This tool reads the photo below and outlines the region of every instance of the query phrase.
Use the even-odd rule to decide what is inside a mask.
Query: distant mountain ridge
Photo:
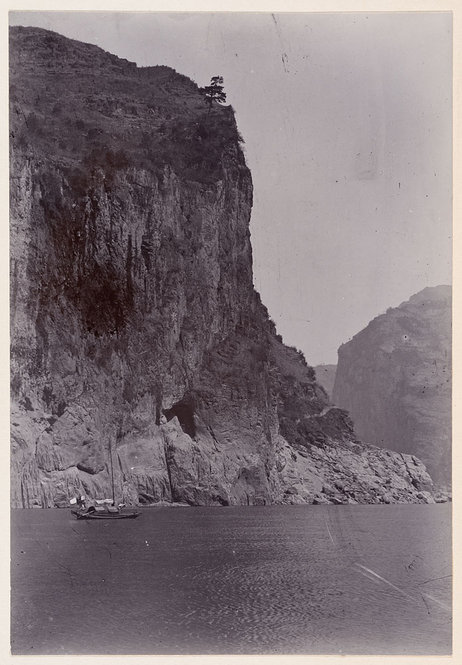
[[[325,389],[330,399],[332,399],[332,397],[335,381],[335,377],[337,365],[333,364],[322,364],[314,367],[317,382]]]
[[[394,450],[415,455],[423,460],[436,482],[449,485],[451,478],[451,356],[452,288],[446,285],[426,288],[398,306],[377,317],[340,349],[333,398],[334,403],[348,411],[353,419],[356,431],[363,440]]]

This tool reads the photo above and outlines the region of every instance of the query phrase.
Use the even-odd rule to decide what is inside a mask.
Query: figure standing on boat
[[[85,509],[86,505],[86,500],[84,496],[81,496],[77,497],[77,504],[80,509]]]

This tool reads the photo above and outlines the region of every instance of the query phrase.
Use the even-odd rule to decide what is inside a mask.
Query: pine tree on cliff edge
[[[224,91],[223,80],[223,76],[213,76],[209,85],[199,89],[201,93],[205,96],[207,101],[209,105],[209,110],[211,109],[214,101],[216,101],[220,104],[226,102],[226,94]]]

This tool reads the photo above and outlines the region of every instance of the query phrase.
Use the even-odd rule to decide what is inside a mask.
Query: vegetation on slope
[[[221,178],[223,155],[229,152],[245,166],[241,152],[236,149],[240,140],[232,108],[209,103],[195,83],[168,67],[162,66],[139,68],[134,64],[107,53],[97,47],[70,40],[58,34],[37,28],[10,28],[10,127],[12,143],[30,154],[45,152],[68,170],[76,180],[90,178],[94,169],[103,167],[107,172],[130,165],[144,167],[157,173],[169,165],[181,178],[209,184]]]

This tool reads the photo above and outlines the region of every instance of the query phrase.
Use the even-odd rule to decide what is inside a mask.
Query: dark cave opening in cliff
[[[191,399],[187,398],[184,398],[176,403],[169,409],[165,409],[163,412],[168,421],[169,421],[176,416],[181,426],[182,430],[192,438],[194,438],[196,434],[196,428],[194,418],[194,405]]]

